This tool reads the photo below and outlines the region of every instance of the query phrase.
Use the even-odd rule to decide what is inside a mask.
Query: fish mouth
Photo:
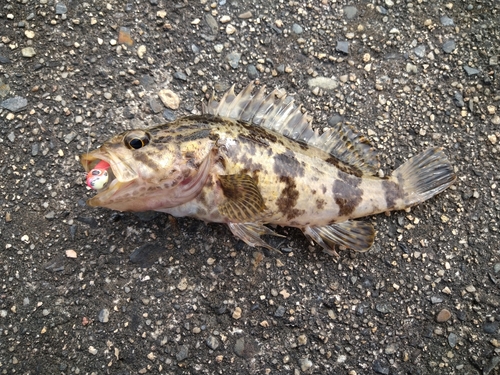
[[[80,157],[80,161],[86,173],[90,172],[99,162],[103,161],[109,164],[108,173],[108,181],[101,189],[97,190],[97,194],[88,200],[87,204],[92,207],[103,206],[108,202],[120,191],[132,183],[137,177],[137,173],[130,168],[122,161],[105,151],[97,150],[90,153],[82,154]]]

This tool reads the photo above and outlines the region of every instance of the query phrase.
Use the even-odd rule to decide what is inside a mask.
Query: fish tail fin
[[[452,166],[442,149],[437,148],[430,148],[412,158],[398,168],[393,172],[392,177],[398,182],[403,194],[404,204],[404,208],[409,207],[429,199],[448,188],[455,180],[456,176]]]

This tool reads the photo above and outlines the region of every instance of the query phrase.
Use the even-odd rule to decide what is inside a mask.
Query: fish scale
[[[272,248],[260,235],[278,235],[265,224],[298,227],[307,236],[331,253],[338,244],[359,251],[366,251],[374,242],[375,230],[369,222],[355,219],[387,211],[405,209],[430,198],[446,189],[456,178],[450,163],[441,148],[430,148],[405,163],[385,178],[378,177],[379,161],[372,146],[351,128],[341,123],[321,134],[313,129],[307,115],[282,91],[274,90],[267,94],[264,86],[255,90],[255,84],[250,84],[236,95],[233,87],[218,101],[213,99],[203,106],[203,114],[183,117],[172,122],[148,129],[137,129],[119,134],[104,143],[100,148],[81,156],[81,161],[87,172],[98,162],[107,162],[113,178],[87,202],[91,206],[126,211],[156,210],[179,217],[190,216],[209,222],[226,223],[235,236],[252,246]]]

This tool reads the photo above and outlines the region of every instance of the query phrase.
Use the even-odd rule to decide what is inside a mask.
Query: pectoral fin
[[[232,233],[247,244],[252,247],[259,246],[267,248],[271,250],[277,250],[268,244],[259,237],[262,235],[272,235],[280,237],[286,237],[277,233],[263,225],[259,224],[251,223],[227,223]]]
[[[311,238],[329,252],[334,251],[334,244],[341,245],[357,251],[363,252],[367,250],[372,246],[374,239],[375,231],[372,225],[368,223],[360,221],[344,221],[346,222],[337,223],[321,227],[307,227],[302,230],[304,234]]]
[[[218,177],[221,184],[222,190],[226,199],[218,208],[220,213],[228,218],[231,222],[247,222],[254,221],[257,216],[265,209],[265,204],[255,180],[251,176],[244,174],[239,174],[235,175],[222,175]]]

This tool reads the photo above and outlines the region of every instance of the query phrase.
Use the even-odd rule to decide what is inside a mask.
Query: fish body
[[[363,138],[342,124],[321,134],[313,130],[306,117],[290,99],[276,90],[266,95],[263,87],[253,94],[254,87],[252,83],[237,96],[231,88],[219,102],[212,100],[203,108],[203,114],[184,117],[170,123],[143,130],[134,130],[122,133],[112,138],[95,151],[80,156],[87,172],[103,161],[109,164],[110,182],[87,202],[91,206],[99,206],[122,211],[162,211],[178,217],[188,216],[207,221],[227,224],[233,233],[251,246],[272,247],[259,237],[263,234],[277,235],[264,224],[297,227],[328,251],[333,251],[335,245],[342,245],[358,251],[367,250],[373,243],[375,232],[370,223],[351,220],[382,212],[404,209],[428,199],[447,188],[456,179],[452,167],[440,148],[431,148],[411,159],[385,178],[377,177],[379,166],[374,150]]]

